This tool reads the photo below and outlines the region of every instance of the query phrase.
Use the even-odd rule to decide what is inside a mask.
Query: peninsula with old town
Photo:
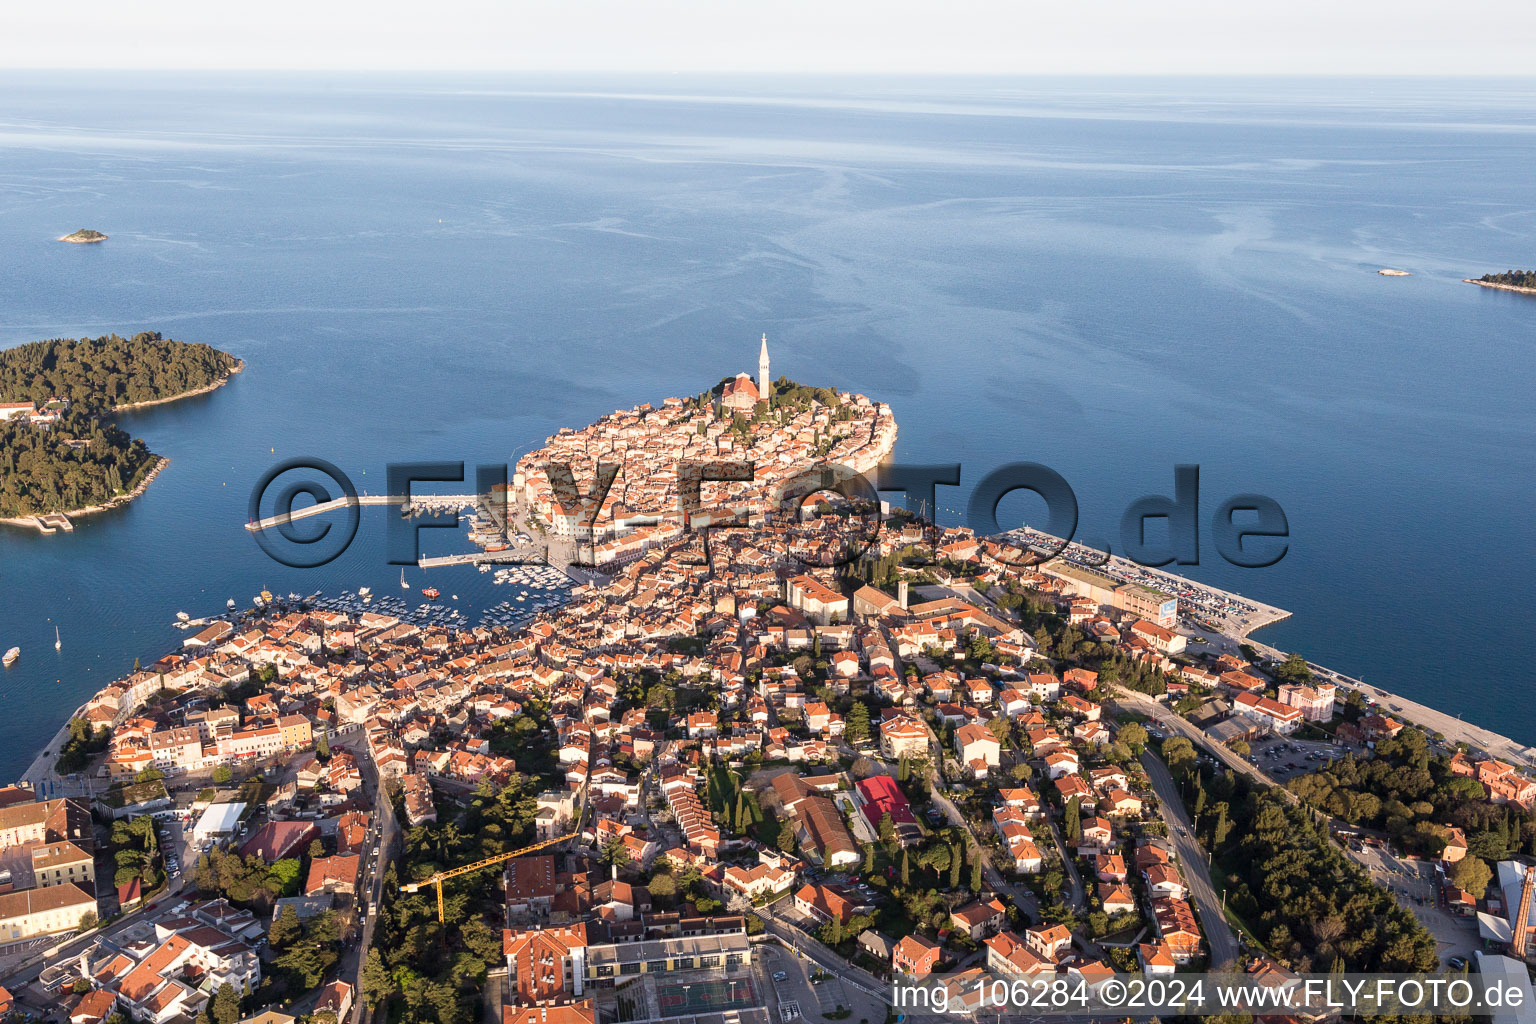
[[[888,1024],[894,978],[944,972],[961,1002],[981,976],[1101,984],[1114,977],[1228,969],[1277,984],[1298,973],[1452,971],[1536,961],[1536,785],[1530,749],[1257,642],[1249,632],[1286,613],[1179,578],[1066,550],[1052,557],[1024,530],[989,538],[873,503],[824,466],[867,474],[892,452],[898,428],[890,406],[859,394],[771,378],[766,336],[757,367],[698,395],[615,412],[523,456],[483,517],[576,578],[566,601],[517,623],[454,627],[401,612],[280,597],[194,625],[177,645],[92,695],[17,784],[0,790],[0,1006],[77,1022],[311,1022],[792,1024],[798,1019]]]

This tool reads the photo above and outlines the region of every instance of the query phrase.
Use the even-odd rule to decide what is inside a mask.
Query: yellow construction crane
[[[407,884],[401,887],[403,892],[414,893],[429,885],[436,886],[437,911],[440,924],[445,925],[445,917],[443,891],[443,882],[449,879],[478,871],[491,866],[553,846],[579,835],[578,831],[547,840],[506,853],[441,872],[421,881]]]

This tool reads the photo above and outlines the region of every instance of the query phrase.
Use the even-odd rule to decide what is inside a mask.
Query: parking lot
[[[826,1013],[834,1012],[838,1007],[853,1008],[853,1003],[839,980],[813,963],[787,950],[768,944],[759,947],[759,979],[774,996],[772,1011],[782,1024],[804,1017],[819,1019]]]
[[[1392,892],[1399,903],[1413,913],[1434,936],[1442,963],[1452,956],[1469,956],[1479,945],[1475,920],[1449,912],[1439,889],[1435,867],[1431,863],[1397,857],[1386,849],[1353,836],[1341,836],[1350,857],[1367,871],[1373,881]]]
[[[1333,760],[1343,757],[1346,752],[1343,748],[1327,742],[1300,740],[1289,737],[1265,736],[1250,743],[1250,760],[1268,775],[1282,782],[1325,766]]]

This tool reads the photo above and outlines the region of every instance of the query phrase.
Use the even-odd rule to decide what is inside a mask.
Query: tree
[[[957,846],[951,845],[950,850],[949,879],[948,886],[951,889],[957,888],[960,881],[960,872],[963,865],[963,859],[961,849]]]
[[[308,851],[308,856],[312,859],[322,858],[325,854],[323,841],[317,837],[309,844]]]
[[[792,820],[786,819],[780,827],[777,844],[780,850],[786,853],[793,853],[796,847],[796,830]]]
[[[900,876],[903,886],[910,885],[910,868],[908,852],[904,850],[902,856],[902,860]]]
[[[241,1013],[239,996],[230,984],[226,983],[219,987],[213,998],[210,1010],[210,1015],[215,1024],[233,1024],[240,1019]]]
[[[271,948],[275,951],[283,950],[303,933],[303,926],[297,914],[290,910],[276,914],[269,931],[268,941]]]
[[[1131,722],[1121,725],[1117,733],[1118,740],[1126,745],[1134,752],[1139,752],[1147,743],[1147,734],[1145,728],[1137,722]]]
[[[1486,890],[1492,878],[1492,871],[1480,857],[1468,855],[1454,865],[1451,874],[1452,881],[1461,889],[1468,893],[1475,899],[1480,899]]]
[[[165,777],[164,772],[157,768],[151,766],[142,770],[135,775],[135,783],[143,783],[163,780]]]
[[[1068,802],[1064,810],[1063,819],[1064,817],[1063,828],[1069,843],[1074,845],[1080,842],[1082,836],[1081,815],[1078,798],[1074,796]]]
[[[317,756],[323,761],[329,759],[331,752],[327,734],[323,729],[317,734],[315,748]]]
[[[228,766],[220,764],[215,766],[212,770],[211,777],[213,782],[217,785],[228,785],[232,780],[232,772]]]
[[[622,868],[630,863],[630,856],[622,837],[616,835],[610,839],[601,852],[601,858],[604,863]]]
[[[883,812],[878,822],[878,834],[881,842],[889,848],[895,843],[896,835],[893,818],[889,812]]]
[[[974,857],[971,866],[970,888],[973,893],[978,893],[982,890],[983,882],[982,867],[979,857]]]
[[[1215,808],[1216,818],[1212,833],[1212,848],[1219,848],[1225,845],[1231,828],[1231,823],[1228,816],[1228,804],[1220,801]]]
[[[375,1009],[395,993],[395,982],[387,968],[377,947],[370,947],[367,952],[361,974],[361,997],[367,1007],[371,1010]]]
[[[269,888],[279,895],[286,896],[297,895],[299,888],[301,863],[297,858],[283,858],[273,863],[268,874]]]
[[[855,701],[848,713],[845,723],[845,734],[850,742],[861,742],[870,739],[870,715],[868,707],[861,701]]]
[[[1303,657],[1296,653],[1291,653],[1275,671],[1274,675],[1280,682],[1299,685],[1308,685],[1312,680],[1312,673]]]

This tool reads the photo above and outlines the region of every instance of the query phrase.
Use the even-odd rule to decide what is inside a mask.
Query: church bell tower
[[[770,361],[766,341],[766,333],[763,333],[758,364],[758,389],[765,401],[768,397],[768,389],[771,382],[770,371]]]

